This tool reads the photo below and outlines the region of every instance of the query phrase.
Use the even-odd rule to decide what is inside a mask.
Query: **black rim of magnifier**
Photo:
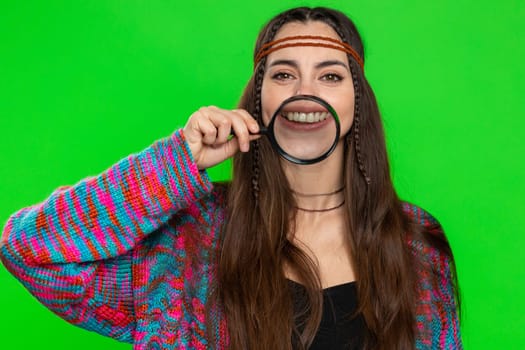
[[[267,128],[261,128],[261,134],[266,134],[269,138],[272,145],[277,152],[285,159],[293,163],[301,165],[307,165],[319,162],[327,158],[336,148],[340,134],[340,122],[337,114],[331,105],[328,104],[325,100],[313,95],[295,95],[283,101],[274,114]],[[295,157],[283,150],[275,138],[274,131],[274,126],[276,118],[278,118],[285,105],[298,100],[307,100],[315,102],[326,108],[333,117],[336,125],[336,132],[333,143],[329,149],[318,157],[311,159],[304,159]]]

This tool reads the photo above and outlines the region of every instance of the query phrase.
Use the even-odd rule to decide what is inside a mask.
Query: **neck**
[[[344,192],[339,190],[344,186],[343,175],[343,146],[341,142],[331,155],[321,162],[310,165],[298,165],[289,163],[284,161],[283,166],[292,190],[295,194],[296,201],[298,207],[302,208],[318,210],[334,207],[341,203],[344,197]]]

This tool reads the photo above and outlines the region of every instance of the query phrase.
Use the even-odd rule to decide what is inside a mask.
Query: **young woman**
[[[18,211],[5,226],[0,250],[3,263],[42,303],[69,322],[134,345],[134,349],[414,349],[462,349],[457,313],[458,302],[456,277],[451,250],[438,223],[424,210],[399,200],[392,185],[380,117],[375,99],[363,73],[364,55],[362,42],[353,23],[341,12],[324,8],[295,8],[276,16],[261,31],[254,51],[255,68],[237,111],[207,106],[192,114],[185,127],[137,154],[127,157],[100,175],[57,190],[43,203]],[[257,135],[285,99],[299,94],[320,97],[332,106],[340,118],[341,136],[334,151],[320,163],[300,166],[280,158],[266,137]],[[310,126],[320,136],[327,127],[315,117],[320,107],[309,101],[299,101],[285,112],[292,116],[283,128],[306,128],[294,114],[311,115]],[[232,183],[211,184],[205,169],[230,157],[234,159]],[[318,137],[307,140],[316,149]]]

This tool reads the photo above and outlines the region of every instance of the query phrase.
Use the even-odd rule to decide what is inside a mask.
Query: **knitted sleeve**
[[[461,338],[458,310],[455,295],[454,277],[452,273],[451,258],[436,246],[417,240],[411,240],[411,244],[413,251],[423,263],[424,267],[419,273],[419,279],[420,297],[416,305],[418,336],[416,342],[416,349],[438,349],[457,350],[463,349]],[[405,208],[414,221],[426,227],[429,234],[433,236],[442,244],[448,244],[440,223],[431,215],[422,209],[408,204]]]
[[[210,191],[212,186],[206,174],[199,172],[192,160],[181,130],[169,137],[158,141],[140,153],[129,156],[98,176],[83,180],[73,186],[60,188],[54,192],[42,203],[20,210],[8,219],[0,243],[0,258],[6,267],[37,299],[54,312],[71,323],[123,341],[132,342],[135,323],[133,304],[132,281],[131,269],[134,249],[142,239],[166,223],[175,212],[187,206]]]
[[[433,335],[433,344],[439,344],[439,349],[459,350],[463,348],[461,340],[460,327],[456,302],[453,285],[453,279],[449,257],[441,253],[436,253],[432,258],[439,277],[438,285],[434,290],[436,300],[433,306],[433,313],[436,317],[433,320],[433,329],[440,329],[440,331]]]

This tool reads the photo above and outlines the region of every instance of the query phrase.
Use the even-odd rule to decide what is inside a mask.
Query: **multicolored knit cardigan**
[[[224,192],[211,184],[206,172],[197,169],[180,129],[170,137],[158,141],[140,153],[127,157],[97,177],[88,178],[70,187],[59,188],[44,202],[21,210],[12,216],[5,226],[0,247],[0,256],[7,269],[43,304],[70,323],[134,345],[133,349],[210,349],[206,339],[205,308],[212,280],[216,277],[212,251],[218,249],[218,232],[224,219]],[[422,273],[420,280],[422,291],[417,304],[418,349],[461,349],[461,341],[447,258],[434,249],[417,242],[409,242],[415,253],[421,255],[441,273],[439,282]],[[228,340],[226,323],[218,308],[210,313],[214,323],[218,349],[226,349]],[[424,224],[434,219],[418,208],[407,204],[404,209],[415,220]]]

